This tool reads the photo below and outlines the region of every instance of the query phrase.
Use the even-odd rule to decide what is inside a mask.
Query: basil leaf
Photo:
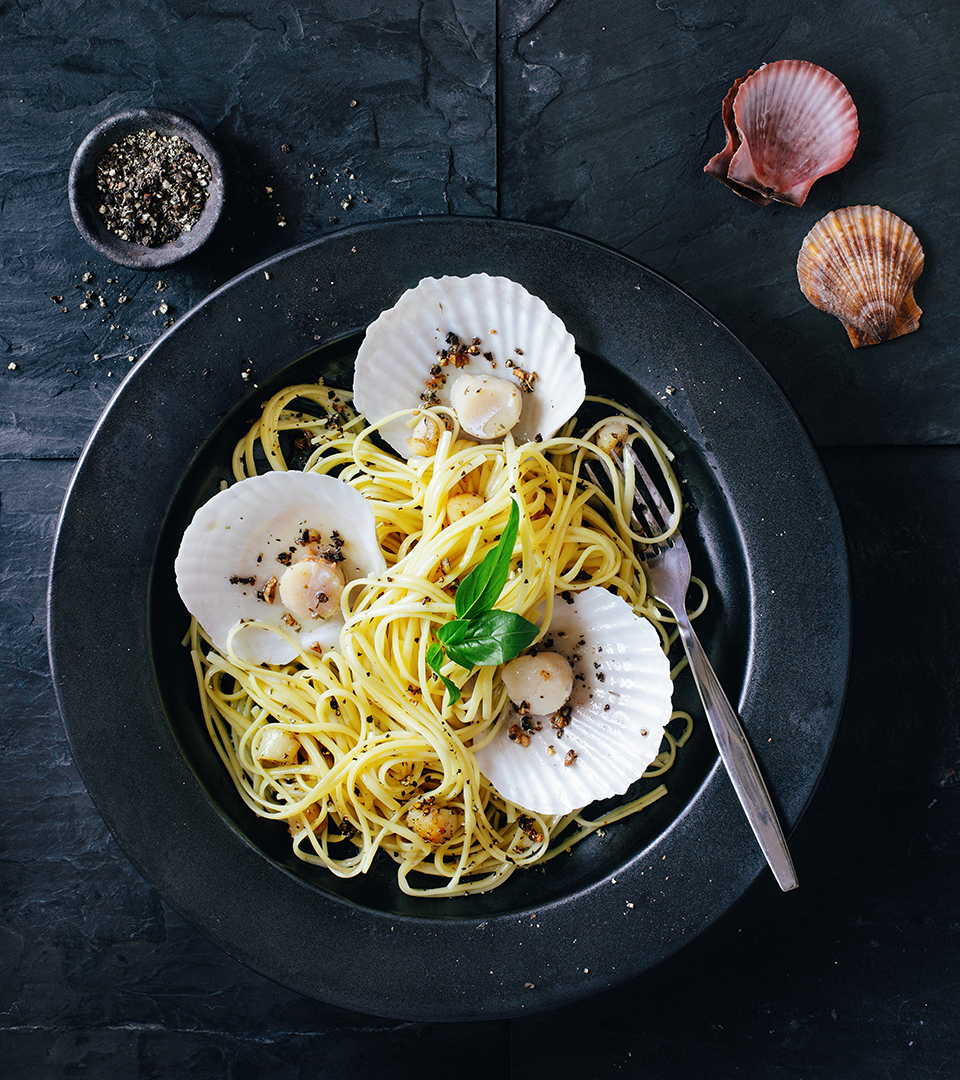
[[[445,687],[449,696],[450,704],[453,705],[457,703],[461,696],[461,690],[448,678],[437,672],[438,676]]]
[[[538,626],[513,612],[494,609],[480,614],[470,620],[469,634],[455,644],[447,644],[447,655],[455,662],[469,669],[475,666],[493,665],[505,663],[514,658],[534,641],[540,631]]]
[[[519,506],[514,500],[511,505],[508,521],[496,545],[462,581],[455,596],[455,619],[440,626],[436,633],[438,642],[430,646],[427,653],[427,662],[446,687],[452,704],[461,698],[461,690],[439,672],[445,657],[469,671],[478,666],[501,664],[513,659],[539,635],[539,627],[513,612],[493,608],[506,584],[519,527]]]
[[[513,500],[508,521],[497,544],[463,580],[458,587],[455,598],[455,610],[459,619],[468,619],[492,608],[500,596],[509,574],[510,564],[519,526],[519,507]]]
[[[458,619],[442,624],[438,629],[436,635],[439,641],[447,646],[454,645],[461,641],[469,634],[470,622],[463,619]]]
[[[441,646],[434,644],[429,647],[426,658],[428,664],[439,678],[450,696],[450,705],[454,704],[461,698],[461,690],[448,678],[441,674],[440,669],[444,660],[444,652]]]

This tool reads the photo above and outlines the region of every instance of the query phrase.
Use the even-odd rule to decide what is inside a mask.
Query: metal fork
[[[678,531],[668,540],[658,545],[641,545],[641,554],[653,597],[667,607],[674,616],[688,661],[722,760],[757,840],[781,889],[787,891],[796,888],[798,883],[792,860],[769,793],[744,730],[715,673],[692,626],[686,610],[686,598],[691,576],[689,550]],[[661,534],[670,518],[669,509],[639,458],[629,444],[623,448],[635,473],[648,493],[645,500],[639,483],[635,484],[633,520],[639,531],[652,537]],[[625,464],[614,454],[614,459],[622,473]]]

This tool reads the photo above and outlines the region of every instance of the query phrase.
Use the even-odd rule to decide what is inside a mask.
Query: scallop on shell
[[[512,280],[480,273],[464,277],[425,278],[369,325],[356,359],[354,386],[355,406],[372,425],[403,410],[414,410],[425,404],[451,405],[451,391],[459,375],[493,376],[521,389],[522,404],[513,435],[518,442],[550,437],[578,410],[585,396],[584,376],[572,335],[543,301]],[[383,422],[379,430],[385,440],[404,457],[409,455],[410,415]]]
[[[918,330],[921,311],[914,298],[913,287],[924,268],[923,248],[912,228],[894,213],[876,206],[853,206],[832,211],[813,227],[803,241],[798,258],[797,271],[801,290],[811,303],[841,320],[855,348],[878,343]]]
[[[309,549],[326,557],[346,582],[359,577],[375,576],[385,571],[385,560],[377,542],[374,515],[365,498],[353,488],[332,476],[300,471],[274,472],[245,479],[219,492],[200,507],[186,529],[175,562],[177,584],[183,603],[222,653],[230,646],[241,659],[251,663],[285,664],[293,660],[302,648],[336,646],[344,620],[338,608],[327,619],[306,619],[294,614],[281,598],[283,573]]]
[[[649,621],[637,615],[623,599],[599,587],[591,587],[556,604],[549,629],[555,650],[565,655],[574,667],[574,689],[568,703],[571,712],[560,732],[548,716],[528,717],[529,739],[518,740],[510,735],[519,718],[512,707],[507,710],[492,741],[475,751],[479,767],[500,795],[531,812],[554,815],[569,813],[595,801],[625,793],[659,753],[665,727],[671,716],[672,683],[669,662],[663,651],[660,636]]]
[[[798,207],[803,204],[814,181],[845,166],[856,148],[859,135],[857,110],[843,83],[823,68],[803,60],[783,60],[767,64],[736,81],[723,102],[722,115],[727,137],[725,148],[709,160],[704,170],[724,182],[739,194],[763,206],[774,200]]]

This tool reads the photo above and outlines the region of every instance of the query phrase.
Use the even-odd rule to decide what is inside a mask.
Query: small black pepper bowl
[[[71,165],[68,186],[70,208],[77,228],[94,250],[116,263],[131,268],[149,270],[172,264],[192,253],[209,238],[221,214],[224,198],[224,176],[221,156],[206,133],[185,117],[171,111],[155,108],[125,110],[105,120],[89,133],[78,148]],[[174,240],[158,246],[147,246],[120,238],[108,228],[99,210],[102,200],[97,188],[97,165],[108,149],[124,137],[143,131],[154,131],[161,136],[179,136],[208,162],[211,174],[206,193],[206,199],[198,221]]]

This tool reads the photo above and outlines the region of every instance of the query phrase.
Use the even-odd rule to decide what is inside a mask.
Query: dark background
[[[958,638],[960,489],[958,331],[960,7],[912,0],[769,5],[740,0],[578,0],[216,4],[212,3],[0,3],[0,656],[5,690],[0,742],[0,1073],[14,1077],[370,1078],[444,1071],[460,1076],[706,1078],[909,1080],[960,1077],[960,751]],[[783,896],[768,875],[711,931],[655,971],[598,998],[546,1015],[474,1024],[414,1024],[371,1018],[305,999],[243,968],[187,926],[133,870],[104,827],[72,765],[46,662],[45,607],[50,552],[61,502],[87,436],[127,371],[163,328],[235,274],[275,253],[346,225],[390,217],[447,213],[510,218],[559,227],[618,248],[675,281],[731,327],[779,383],[820,447],[847,529],[854,588],[855,646],[847,703],[834,752],[817,795],[790,842],[803,885]],[[230,186],[225,220],[197,256],[153,275],[119,268],[95,255],[76,232],[66,200],[67,169],[83,136],[107,115],[144,104],[173,108],[200,122],[224,152]],[[768,60],[808,59],[838,75],[858,106],[861,133],[856,155],[842,171],[817,182],[803,208],[753,206],[701,172],[724,141],[719,104],[734,79]],[[797,287],[795,261],[804,234],[831,208],[876,202],[913,225],[927,254],[916,296],[924,312],[917,334],[855,352],[839,322],[809,306]]]

